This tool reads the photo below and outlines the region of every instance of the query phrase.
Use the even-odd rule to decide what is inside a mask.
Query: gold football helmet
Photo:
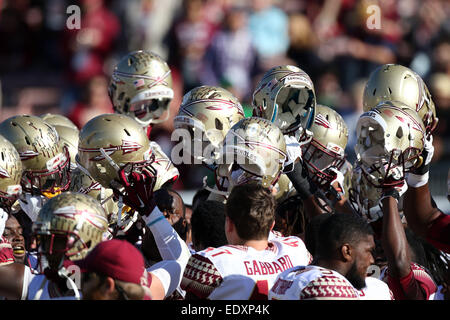
[[[174,119],[174,126],[176,130],[180,128],[188,130],[192,138],[190,142],[190,148],[186,148],[193,158],[203,161],[213,160],[218,154],[218,152],[214,153],[221,145],[229,129],[239,121],[245,117],[243,109],[240,103],[234,95],[223,88],[211,86],[201,86],[193,89],[184,95],[178,114]],[[210,144],[213,148],[205,158],[206,149]],[[213,152],[211,160],[209,154]]]
[[[376,186],[381,187],[382,183],[386,182],[386,178],[400,179],[404,174],[412,168],[420,165],[423,160],[420,155],[424,146],[425,132],[425,127],[415,111],[405,107],[405,105],[399,102],[386,101],[377,105],[377,107],[368,112],[363,113],[358,120],[356,129],[357,141],[355,148],[357,159],[361,161],[361,167],[364,173],[368,175],[369,180]]]
[[[286,158],[286,145],[284,137],[280,129],[268,120],[257,117],[244,118],[230,129],[225,138],[220,159],[221,163],[216,167],[216,185],[219,191],[230,192],[234,186],[246,183],[252,180],[259,180],[263,186],[268,188],[273,186],[278,180],[282,171],[284,162]]]
[[[427,135],[432,133],[436,126],[438,121],[435,106],[428,89],[426,85],[419,75],[410,69],[404,66],[396,64],[386,64],[379,67],[372,72],[365,87],[363,97],[363,108],[365,112],[369,111],[379,103],[387,100],[394,101],[398,101],[402,103],[407,107],[417,112],[425,127]]]
[[[59,269],[64,258],[72,260],[78,260],[84,258],[90,250],[102,241],[103,234],[107,229],[108,224],[106,214],[99,202],[87,195],[68,191],[61,194],[48,200],[39,212],[39,216],[33,225],[33,235],[37,238],[38,246],[38,251],[41,262],[47,261],[49,267],[55,270]],[[43,271],[46,266],[41,266]]]
[[[340,114],[328,106],[321,105],[317,105],[316,110],[316,114],[314,122],[310,129],[313,134],[311,141],[307,144],[302,145],[302,156],[307,166],[311,179],[319,186],[323,186],[329,184],[335,177],[328,172],[328,168],[334,168],[340,170],[345,161],[345,150],[348,140],[348,129],[344,120]]]
[[[23,170],[21,185],[24,192],[32,194],[40,194],[48,196],[57,194],[68,189],[70,182],[70,157],[67,147],[63,146],[60,142],[59,136],[55,128],[37,116],[27,115],[18,115],[9,118],[0,123],[0,133],[13,144],[18,152],[22,162]]]
[[[78,152],[79,129],[67,126],[57,125],[53,125],[57,132],[60,138],[62,144],[67,147],[70,157],[70,171],[74,170],[77,166],[76,161],[76,156]]]
[[[312,135],[309,131],[315,118],[316,98],[313,84],[309,76],[302,70],[295,66],[287,65],[283,65],[272,68],[264,74],[253,94],[253,98],[252,103],[255,116],[264,118],[275,124],[281,129],[283,134],[291,135],[295,135],[298,140],[306,140]]]
[[[22,175],[22,163],[19,155],[13,144],[1,135],[0,136],[0,207],[5,210],[9,211],[14,202],[17,200],[22,191],[22,188],[20,184]]]
[[[78,147],[77,163],[86,169],[94,180],[98,182],[105,188],[111,188],[113,181],[120,181],[118,173],[125,165],[130,164],[133,170],[139,170],[139,167],[148,166],[153,162],[154,156],[151,149],[150,142],[142,127],[136,121],[129,117],[121,114],[102,114],[88,121],[81,130]]]
[[[108,91],[114,108],[115,112],[130,116],[142,126],[147,126],[152,123],[160,123],[167,120],[169,116],[169,105],[174,96],[171,72],[167,63],[159,56],[153,52],[139,50],[131,52],[122,58],[118,63],[113,72]],[[162,118],[162,117],[166,111],[166,117]]]
[[[111,219],[117,219],[113,217],[117,215],[118,209],[117,203],[114,199],[113,194],[113,190],[109,188],[106,188],[92,178],[88,173],[83,170],[83,168],[79,167],[74,170],[71,175],[71,182],[69,190],[75,192],[85,194],[90,196],[97,200],[103,207],[108,216],[108,220],[111,225]]]
[[[53,126],[62,126],[69,127],[75,130],[78,130],[78,127],[67,117],[60,114],[48,113],[47,113],[40,116],[43,120]]]

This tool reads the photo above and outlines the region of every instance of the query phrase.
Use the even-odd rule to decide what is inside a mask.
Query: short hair
[[[336,250],[346,243],[350,243],[351,245],[355,245],[366,236],[373,235],[373,231],[369,224],[363,218],[353,214],[343,213],[334,213],[320,223],[318,237],[318,242],[315,248],[316,258],[326,259],[331,258],[335,255]]]
[[[194,195],[192,201],[192,209],[194,210],[198,204],[202,202],[207,200],[211,192],[209,190],[205,189],[199,189]]]
[[[319,215],[312,217],[307,224],[305,230],[305,243],[306,247],[310,253],[314,256],[316,251],[317,244],[319,241],[319,230],[322,223],[324,221],[329,218],[332,214],[327,212],[328,213],[323,213]]]
[[[206,248],[209,247],[219,247],[227,244],[227,240],[225,232],[225,204],[218,201],[207,200],[207,201],[199,203],[192,213],[191,222],[192,240],[195,242],[194,245],[200,244]]]
[[[275,199],[268,189],[256,182],[250,182],[250,183],[239,185],[233,188],[228,198],[226,205],[226,214],[236,227],[237,235],[244,240],[258,240],[267,239],[271,228],[275,218],[275,208],[276,204]]]

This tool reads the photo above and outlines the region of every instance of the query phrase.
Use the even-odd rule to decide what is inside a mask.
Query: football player
[[[11,264],[0,267],[0,294],[11,300],[43,300],[60,298],[79,299],[80,293],[77,284],[72,280],[70,270],[71,261],[83,258],[96,244],[100,242],[107,227],[107,220],[105,212],[98,202],[89,196],[70,192],[64,192],[46,201],[33,225],[33,236],[37,238],[38,250],[39,274],[33,273],[29,267],[18,263]]]
[[[186,291],[186,299],[237,300],[266,300],[269,290],[272,286],[278,274],[294,265],[300,264],[307,265],[311,261],[311,257],[302,240],[296,237],[274,237],[268,241],[269,234],[275,223],[275,200],[268,188],[255,181],[249,181],[244,184],[237,185],[233,187],[226,203],[225,231],[228,244],[217,248],[208,248],[192,255],[186,267],[181,284],[181,288]]]
[[[375,247],[372,231],[369,225],[361,218],[351,214],[341,213],[339,214],[330,214],[325,220],[321,222],[317,233],[318,237],[315,248],[314,261],[309,265],[297,265],[279,274],[273,286],[269,292],[269,299],[280,300],[359,300],[358,291],[366,286],[365,278],[368,267],[373,263],[372,251]]]

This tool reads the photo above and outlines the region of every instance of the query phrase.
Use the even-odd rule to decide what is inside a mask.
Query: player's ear
[[[352,253],[352,247],[350,246],[351,245],[346,243],[341,246],[340,251],[341,257],[344,262],[352,261],[353,260]]]

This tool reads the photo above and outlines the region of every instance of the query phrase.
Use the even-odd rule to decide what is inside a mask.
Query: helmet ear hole
[[[400,139],[403,137],[403,131],[402,127],[399,127],[396,133],[396,137]]]
[[[223,130],[223,124],[217,117],[215,120],[215,126],[217,130]]]

